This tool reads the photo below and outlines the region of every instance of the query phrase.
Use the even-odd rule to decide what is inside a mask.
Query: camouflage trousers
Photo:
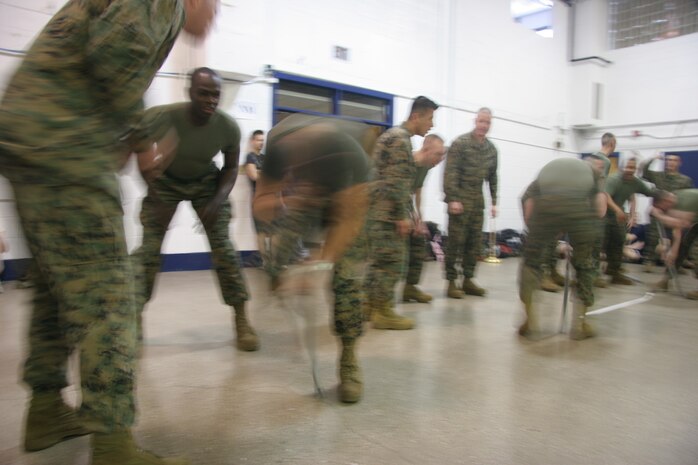
[[[191,201],[194,210],[199,214],[215,195],[218,179],[218,170],[213,166],[211,172],[202,179],[187,182],[174,179],[164,175],[157,179],[150,187],[156,192],[149,192],[143,201],[140,217],[143,228],[143,243],[135,253],[142,266],[144,275],[141,304],[145,304],[152,296],[156,274],[160,271],[161,263],[160,249],[169,225],[180,201]],[[216,221],[211,225],[204,228],[210,245],[213,267],[219,282],[224,302],[231,306],[245,301],[249,298],[239,257],[229,237],[229,226],[232,216],[229,200],[221,204]]]
[[[361,233],[335,264],[332,277],[332,291],[334,295],[333,311],[334,329],[336,335],[343,338],[357,338],[363,334],[363,316],[362,309],[364,297],[364,282],[367,253],[365,233]],[[275,279],[295,258],[299,241],[310,247],[319,246],[323,239],[321,209],[316,210],[287,213],[267,227],[273,238],[270,254],[270,265],[267,271]]]
[[[134,381],[136,362],[136,311],[134,299],[134,277],[127,251],[122,220],[123,213],[119,201],[107,192],[115,192],[116,186],[103,190],[81,185],[58,186],[41,186],[16,183],[14,187],[19,215],[33,259],[32,277],[35,286],[29,332],[29,352],[24,368],[24,381],[35,391],[57,391],[67,386],[66,371],[69,357],[76,348],[80,351],[81,415],[92,425],[106,432],[131,426],[135,418]]]
[[[605,241],[606,223],[604,218],[594,217],[594,228],[596,232],[597,241],[595,243],[592,248],[593,275],[593,279],[595,279],[601,275],[601,255]]]
[[[683,231],[682,238],[679,248],[679,251],[675,261],[675,265],[676,269],[680,269],[685,261],[690,258],[693,246],[696,244],[696,238],[698,238],[698,223],[694,223],[688,230]],[[694,268],[694,274],[698,279],[698,268]]]
[[[410,285],[417,285],[420,281],[424,261],[426,260],[427,252],[427,245],[426,238],[422,235],[411,234],[409,241],[409,248],[408,267],[406,277],[406,283]]]
[[[613,275],[618,273],[622,265],[623,249],[626,234],[625,225],[618,223],[615,216],[606,218],[604,240],[604,249],[606,253],[607,267],[606,274]]]
[[[457,215],[453,214],[449,214],[448,237],[445,253],[445,271],[446,279],[450,281],[455,280],[459,277],[456,265],[460,262],[462,273],[465,278],[473,278],[478,258],[482,251],[482,231],[484,216],[483,209],[476,209],[472,211],[467,211]]]
[[[529,231],[523,252],[522,273],[530,271],[535,274],[533,281],[538,281],[529,286],[524,284],[532,280],[520,279],[520,295],[523,302],[529,301],[534,290],[538,288],[546,259],[543,251],[557,238],[560,233],[567,233],[573,251],[571,263],[576,271],[577,284],[576,289],[577,298],[587,307],[593,305],[594,298],[592,285],[594,278],[592,251],[598,236],[598,222],[587,201],[582,201],[562,198],[558,195],[552,196],[541,195],[536,201],[535,208],[529,223]]]
[[[406,238],[398,236],[394,222],[370,221],[368,225],[368,235],[370,264],[367,279],[367,299],[370,305],[376,305],[386,303],[394,307],[395,295],[394,288],[398,281],[404,277],[408,242]]]
[[[657,246],[659,242],[659,235],[658,226],[659,222],[652,216],[650,216],[650,222],[645,229],[645,244],[643,248],[643,256],[645,260],[654,261],[658,258],[656,251]],[[671,237],[670,233],[667,237]]]

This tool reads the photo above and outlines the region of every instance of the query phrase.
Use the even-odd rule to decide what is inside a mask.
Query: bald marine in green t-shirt
[[[154,107],[146,112],[135,137],[146,141],[139,146],[139,167],[148,184],[148,193],[143,202],[140,216],[143,227],[143,244],[138,251],[144,270],[143,299],[139,304],[140,310],[151,299],[156,275],[161,266],[160,249],[171,220],[180,201],[190,201],[202,224],[210,244],[213,266],[216,272],[225,303],[234,309],[238,350],[257,351],[260,343],[245,314],[245,302],[249,299],[238,255],[229,237],[229,225],[232,217],[231,208],[228,198],[236,180],[240,145],[240,131],[236,121],[217,108],[220,99],[221,79],[215,71],[207,68],[199,68],[191,74],[190,102]],[[223,155],[224,161],[220,170],[212,160],[220,151]]]

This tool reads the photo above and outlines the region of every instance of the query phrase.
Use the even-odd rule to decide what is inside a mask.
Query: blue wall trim
[[[4,271],[0,275],[0,281],[10,281],[15,280],[24,275],[29,266],[31,259],[27,258],[21,259],[4,260]]]
[[[204,253],[167,254],[162,256],[162,262],[161,271],[165,272],[178,271],[188,271],[207,270],[212,268],[212,263],[209,251]],[[23,259],[13,259],[4,261],[5,269],[0,275],[0,281],[11,281],[16,280],[24,275],[29,267],[31,259],[25,258]],[[261,265],[261,258],[258,251],[239,251],[240,259],[243,267],[257,267]]]
[[[170,254],[162,255],[161,272],[181,271],[188,271],[207,270],[212,268],[211,254],[208,251],[203,253],[194,253]],[[241,264],[245,267],[257,267],[261,265],[261,258],[258,251],[239,251]]]

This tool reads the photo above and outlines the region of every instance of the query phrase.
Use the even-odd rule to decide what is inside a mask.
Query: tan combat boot
[[[234,305],[234,323],[237,340],[236,345],[239,350],[246,351],[257,351],[259,348],[259,340],[257,334],[248,323],[245,312],[245,304],[244,302]]]
[[[178,458],[162,458],[139,448],[133,440],[130,430],[108,433],[94,433],[92,440],[92,465],[189,465],[189,460]]]
[[[644,261],[644,265],[643,270],[644,273],[652,273],[654,268],[654,265],[652,261],[652,260],[648,260],[650,259]]]
[[[686,298],[690,300],[698,300],[698,291],[691,291],[686,294]]]
[[[581,340],[592,337],[596,335],[593,329],[586,320],[587,307],[582,304],[581,302],[575,301],[573,305],[573,312],[570,330],[570,338],[574,340]]]
[[[33,393],[26,419],[24,437],[24,449],[29,452],[43,450],[70,438],[88,434],[92,432],[84,426],[73,409],[64,403],[59,391],[41,393]]]
[[[540,334],[536,317],[536,313],[533,304],[533,297],[535,290],[539,288],[540,284],[537,275],[534,270],[526,266],[521,267],[520,286],[519,296],[524,305],[526,316],[526,321],[520,326],[518,331],[519,335],[531,340],[535,340],[540,338]]]
[[[356,339],[354,338],[342,337],[342,351],[339,370],[340,382],[338,389],[338,394],[341,401],[345,403],[353,403],[357,402],[361,399],[363,391],[363,384],[361,372],[355,353]]]
[[[664,292],[668,291],[669,276],[665,274],[663,278],[653,286],[653,291],[657,292],[662,291],[660,292]]]
[[[422,291],[415,285],[409,284],[405,284],[403,292],[403,302],[408,302],[415,301],[419,303],[428,303],[432,301],[433,297],[430,295]]]
[[[547,292],[554,292],[552,293],[560,292],[562,288],[556,284],[550,276],[546,274],[543,277],[540,283],[540,289]]]
[[[484,296],[486,292],[485,288],[480,287],[470,278],[465,277],[463,281],[462,288],[463,292],[468,295],[480,296]]]
[[[465,297],[465,293],[459,288],[458,287],[454,280],[449,280],[448,282],[447,297],[457,299],[462,299]]]
[[[371,318],[373,328],[378,329],[401,330],[408,330],[414,328],[414,320],[399,315],[394,312],[391,303],[385,303],[377,307],[375,307]]]

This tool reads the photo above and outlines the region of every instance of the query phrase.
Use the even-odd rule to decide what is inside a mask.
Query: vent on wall
[[[349,49],[346,47],[338,46],[334,46],[333,54],[334,58],[343,61],[349,61]]]

